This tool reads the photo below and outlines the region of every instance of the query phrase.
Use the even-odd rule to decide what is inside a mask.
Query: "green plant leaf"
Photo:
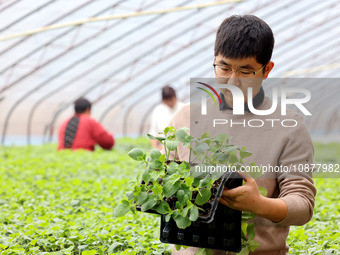
[[[5,249],[9,248],[9,246],[5,245],[4,245],[0,243],[0,249],[6,250]]]
[[[181,245],[175,244],[175,247],[177,251],[180,251],[181,247]]]
[[[180,142],[178,141],[166,141],[166,147],[171,151],[172,151],[176,150]]]
[[[254,223],[249,223],[247,227],[247,239],[249,240],[253,240],[255,236],[255,227]]]
[[[185,180],[185,184],[189,187],[191,187],[194,180],[195,179],[190,176],[187,177],[183,180]]]
[[[215,180],[217,180],[225,173],[222,171],[216,171],[211,173],[211,178]]]
[[[165,158],[166,156],[167,155],[163,154],[159,157],[159,161],[163,163],[165,162]]]
[[[176,141],[177,140],[183,143],[183,146],[189,146],[191,141],[190,137],[192,136],[188,135],[187,131],[190,129],[187,128],[182,128],[178,129],[175,133],[176,137]]]
[[[184,229],[191,225],[191,222],[187,216],[185,217],[184,218],[181,214],[177,215],[174,219],[178,228],[183,229]]]
[[[184,190],[178,190],[176,194],[176,196],[178,200],[180,203],[184,203],[186,201],[183,201],[185,194]]]
[[[171,208],[169,206],[167,202],[163,201],[162,200],[160,204],[159,204],[154,208],[158,213],[162,214],[166,214],[170,212],[171,212]]]
[[[149,195],[147,200],[143,203],[141,207],[141,211],[145,212],[146,211],[153,208],[157,203],[158,201],[154,198],[156,197],[152,196]]]
[[[214,140],[221,142],[223,142],[229,137],[225,134],[220,134],[216,135],[216,136]]]
[[[159,185],[161,184],[156,183],[153,187],[152,190],[153,194],[157,195],[161,194],[163,190],[163,186]]]
[[[180,182],[171,183],[169,180],[163,187],[163,190],[165,197],[169,197],[176,193],[177,191],[180,187]]]
[[[208,134],[207,132],[203,134],[200,138],[202,140],[209,137],[209,132]]]
[[[240,151],[240,155],[241,159],[247,158],[248,157],[252,155],[252,153],[245,151]]]
[[[196,153],[207,152],[205,151],[209,150],[209,145],[205,143],[200,143],[196,145],[193,149],[194,152]]]
[[[252,252],[256,249],[260,247],[261,246],[259,242],[258,244],[258,242],[254,240],[250,240],[249,242],[248,240],[248,249]]]
[[[146,192],[141,192],[136,198],[136,203],[139,205],[141,205],[147,200],[148,196]]]
[[[165,216],[165,221],[168,222],[170,221],[171,215],[172,214],[168,214],[166,215]]]
[[[199,248],[198,251],[193,255],[212,255],[212,251],[210,249],[204,248]]]
[[[137,148],[135,148],[133,149],[128,152],[128,156],[132,158],[134,160],[139,161],[143,161],[144,157],[145,159],[145,155],[144,153],[141,149]]]
[[[219,163],[223,164],[224,162],[225,164],[228,158],[229,154],[225,153],[221,153],[223,154],[219,154],[216,159]]]
[[[208,174],[204,179],[200,180],[199,188],[204,188],[208,186],[209,186],[210,180],[211,182],[211,178]]]
[[[190,215],[189,219],[192,221],[196,221],[198,218],[199,212],[197,207],[195,206],[193,206],[190,210]]]
[[[248,212],[243,211],[242,214],[242,220],[246,221],[246,222],[254,218],[255,216],[255,214]]]
[[[237,255],[249,255],[249,251],[248,247],[243,247],[240,253],[237,253]]]
[[[175,162],[170,162],[170,163],[167,167],[167,171],[170,176],[172,174],[178,172],[178,167],[179,165]]]
[[[132,191],[130,191],[126,193],[126,196],[128,200],[133,200],[134,198],[134,192]]]
[[[241,226],[242,236],[246,236],[247,235],[247,231],[248,221],[247,220],[243,220],[242,218],[241,222]]]
[[[233,145],[229,145],[225,148],[221,150],[226,153],[227,153],[235,151],[240,147],[238,146]]]
[[[87,250],[89,251],[84,251],[80,254],[85,255],[94,255],[98,252],[95,250]]]
[[[130,205],[125,203],[120,203],[114,210],[114,216],[116,217],[120,217],[125,215],[130,209]]]
[[[266,197],[267,195],[267,189],[264,187],[259,187],[259,191],[262,196]]]
[[[169,127],[165,127],[164,132],[165,137],[166,136],[170,130],[170,128]]]
[[[204,178],[204,177],[207,173],[203,171],[200,170],[203,169],[208,166],[204,164],[197,164],[199,165],[192,166],[190,169],[190,176],[195,179],[201,179]],[[199,181],[201,180],[197,180]]]
[[[186,207],[185,207],[182,212],[181,215],[184,217],[188,216],[188,212],[190,208]]]
[[[150,155],[151,159],[155,160],[159,160],[159,157],[162,155],[160,151],[159,150],[154,148],[154,150],[153,148],[150,152]]]
[[[193,187],[198,187],[199,185],[200,180],[201,179],[198,178],[194,179],[194,180],[192,184]]]
[[[149,163],[149,167],[152,169],[157,169],[155,170],[162,169],[163,164],[162,163],[162,162],[158,160],[153,160],[155,161],[152,161]]]
[[[182,171],[180,172],[185,172],[190,170],[190,164],[188,162],[184,161],[178,166],[179,171],[180,170]]]
[[[162,144],[162,141],[166,140],[165,139],[165,137],[157,137],[150,134],[147,134],[148,138],[152,140],[157,140],[161,142]]]
[[[182,127],[181,129],[179,129],[175,132],[176,138],[179,141],[183,143],[187,142],[186,141],[186,139],[185,139],[188,134],[187,133]]]
[[[238,158],[237,157],[233,152],[232,154],[230,154],[228,159],[230,164],[233,164],[239,162]]]
[[[211,195],[211,190],[209,188],[205,188],[205,189],[200,190],[200,192],[197,196],[195,202],[198,205],[202,205],[206,203],[210,199]]]
[[[118,252],[118,248],[124,246],[124,244],[120,242],[116,242],[112,244],[109,248],[107,253],[110,254],[115,253],[113,252]]]
[[[148,184],[151,178],[149,174],[149,169],[147,169],[149,168],[145,169],[142,175],[142,180],[146,183],[144,184]]]

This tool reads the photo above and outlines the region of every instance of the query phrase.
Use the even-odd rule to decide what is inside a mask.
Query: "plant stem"
[[[165,152],[166,158],[165,162],[166,161],[167,161],[169,156],[168,155],[166,144],[166,142],[164,139],[164,144],[163,144]]]
[[[200,210],[204,212],[206,212],[206,210],[204,210],[204,209],[197,206],[198,210]]]
[[[196,160],[201,153],[197,153],[199,154],[193,159],[193,162]],[[202,163],[202,162],[201,161],[201,163]]]
[[[206,157],[209,151],[207,149],[207,151],[202,160],[202,162],[203,164],[204,160]]]

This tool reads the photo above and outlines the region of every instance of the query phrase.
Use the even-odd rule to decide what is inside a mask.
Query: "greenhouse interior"
[[[152,0],[34,0],[0,0],[0,130],[1,134],[0,173],[0,254],[198,254],[340,254],[340,173],[340,2],[336,0],[317,1],[313,0],[178,0],[174,1]],[[245,119],[257,115],[244,126],[221,125],[222,135],[210,138],[209,134],[197,139],[193,137],[195,125],[206,120],[203,111],[196,117],[191,105],[195,105],[194,98],[203,103],[203,94],[223,112],[236,110],[236,96],[229,102],[222,89],[218,92],[212,87],[227,77],[261,78],[265,99],[273,102],[274,111],[281,109],[280,117],[267,116],[256,109],[254,97],[245,98]],[[199,160],[203,154],[226,152],[224,160],[239,170],[243,165],[262,164],[263,154],[267,156],[265,163],[275,163],[277,168],[299,163],[293,175],[303,168],[303,184],[285,182],[293,177],[286,173],[273,173],[276,187],[268,179],[252,181],[252,176],[240,174],[244,180],[240,187],[259,186],[258,201],[276,203],[265,213],[239,205],[225,194],[234,175],[230,170],[221,177],[190,177],[196,162],[190,159]],[[232,29],[245,34],[241,23],[222,31],[222,24],[229,17],[257,17],[254,22],[265,22],[271,30],[275,40],[270,60],[257,69],[226,63],[224,59],[243,62],[251,57],[260,65],[256,54],[234,58],[215,54],[219,31],[229,34]],[[87,143],[90,149],[75,147],[80,124],[76,104],[80,98],[90,103],[87,121],[102,132],[101,140],[80,141],[76,144]],[[217,220],[199,222],[205,209],[196,200],[211,201],[214,194],[215,198],[211,211]],[[164,96],[166,85],[175,93],[176,109],[168,104]],[[215,193],[205,200],[205,191],[217,181],[224,180]],[[190,164],[181,163],[178,172],[169,167],[185,160],[188,154]],[[246,50],[251,51],[261,36],[252,38]],[[240,219],[232,223],[224,220],[232,212]],[[155,122],[167,123],[155,133]],[[172,196],[177,202],[169,207],[167,201]],[[250,27],[250,35],[258,32],[259,27]],[[288,127],[285,117],[297,124]],[[226,148],[215,147],[220,143],[226,143]],[[191,138],[197,146],[187,144]],[[217,225],[230,226],[220,230]],[[251,99],[254,105],[247,109]],[[104,141],[104,132],[110,142]],[[219,75],[227,70],[229,75]],[[232,225],[235,232],[227,230]],[[224,223],[217,223],[219,216]]]

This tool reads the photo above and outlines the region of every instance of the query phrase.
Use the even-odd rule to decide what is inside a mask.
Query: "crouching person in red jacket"
[[[115,142],[113,135],[107,132],[102,126],[99,122],[90,117],[91,108],[91,104],[86,98],[80,98],[75,101],[75,115],[62,123],[59,129],[58,142],[59,140],[58,150],[65,149],[70,149],[74,150],[79,149],[84,149],[88,150],[93,151],[96,144],[100,146],[104,149],[109,150],[113,147]]]

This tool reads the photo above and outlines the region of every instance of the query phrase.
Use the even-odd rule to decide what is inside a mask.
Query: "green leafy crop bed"
[[[135,139],[123,138],[118,140],[116,148],[112,151],[98,150],[94,153],[83,151],[62,151],[56,152],[56,145],[50,145],[27,147],[5,147],[0,152],[0,254],[137,254],[170,254],[171,247],[162,243],[158,240],[159,234],[159,217],[151,214],[142,213],[128,214],[124,217],[118,218],[113,217],[113,210],[129,188],[130,182],[135,180],[137,174],[136,163],[128,157],[127,152],[135,147],[150,149],[148,139]],[[316,207],[313,221],[302,227],[292,227],[288,241],[291,248],[291,253],[300,254],[336,254],[340,249],[340,207],[339,203],[340,179],[327,179],[315,179],[318,190]],[[336,163],[340,154],[340,145],[316,145],[316,161],[322,161]]]

